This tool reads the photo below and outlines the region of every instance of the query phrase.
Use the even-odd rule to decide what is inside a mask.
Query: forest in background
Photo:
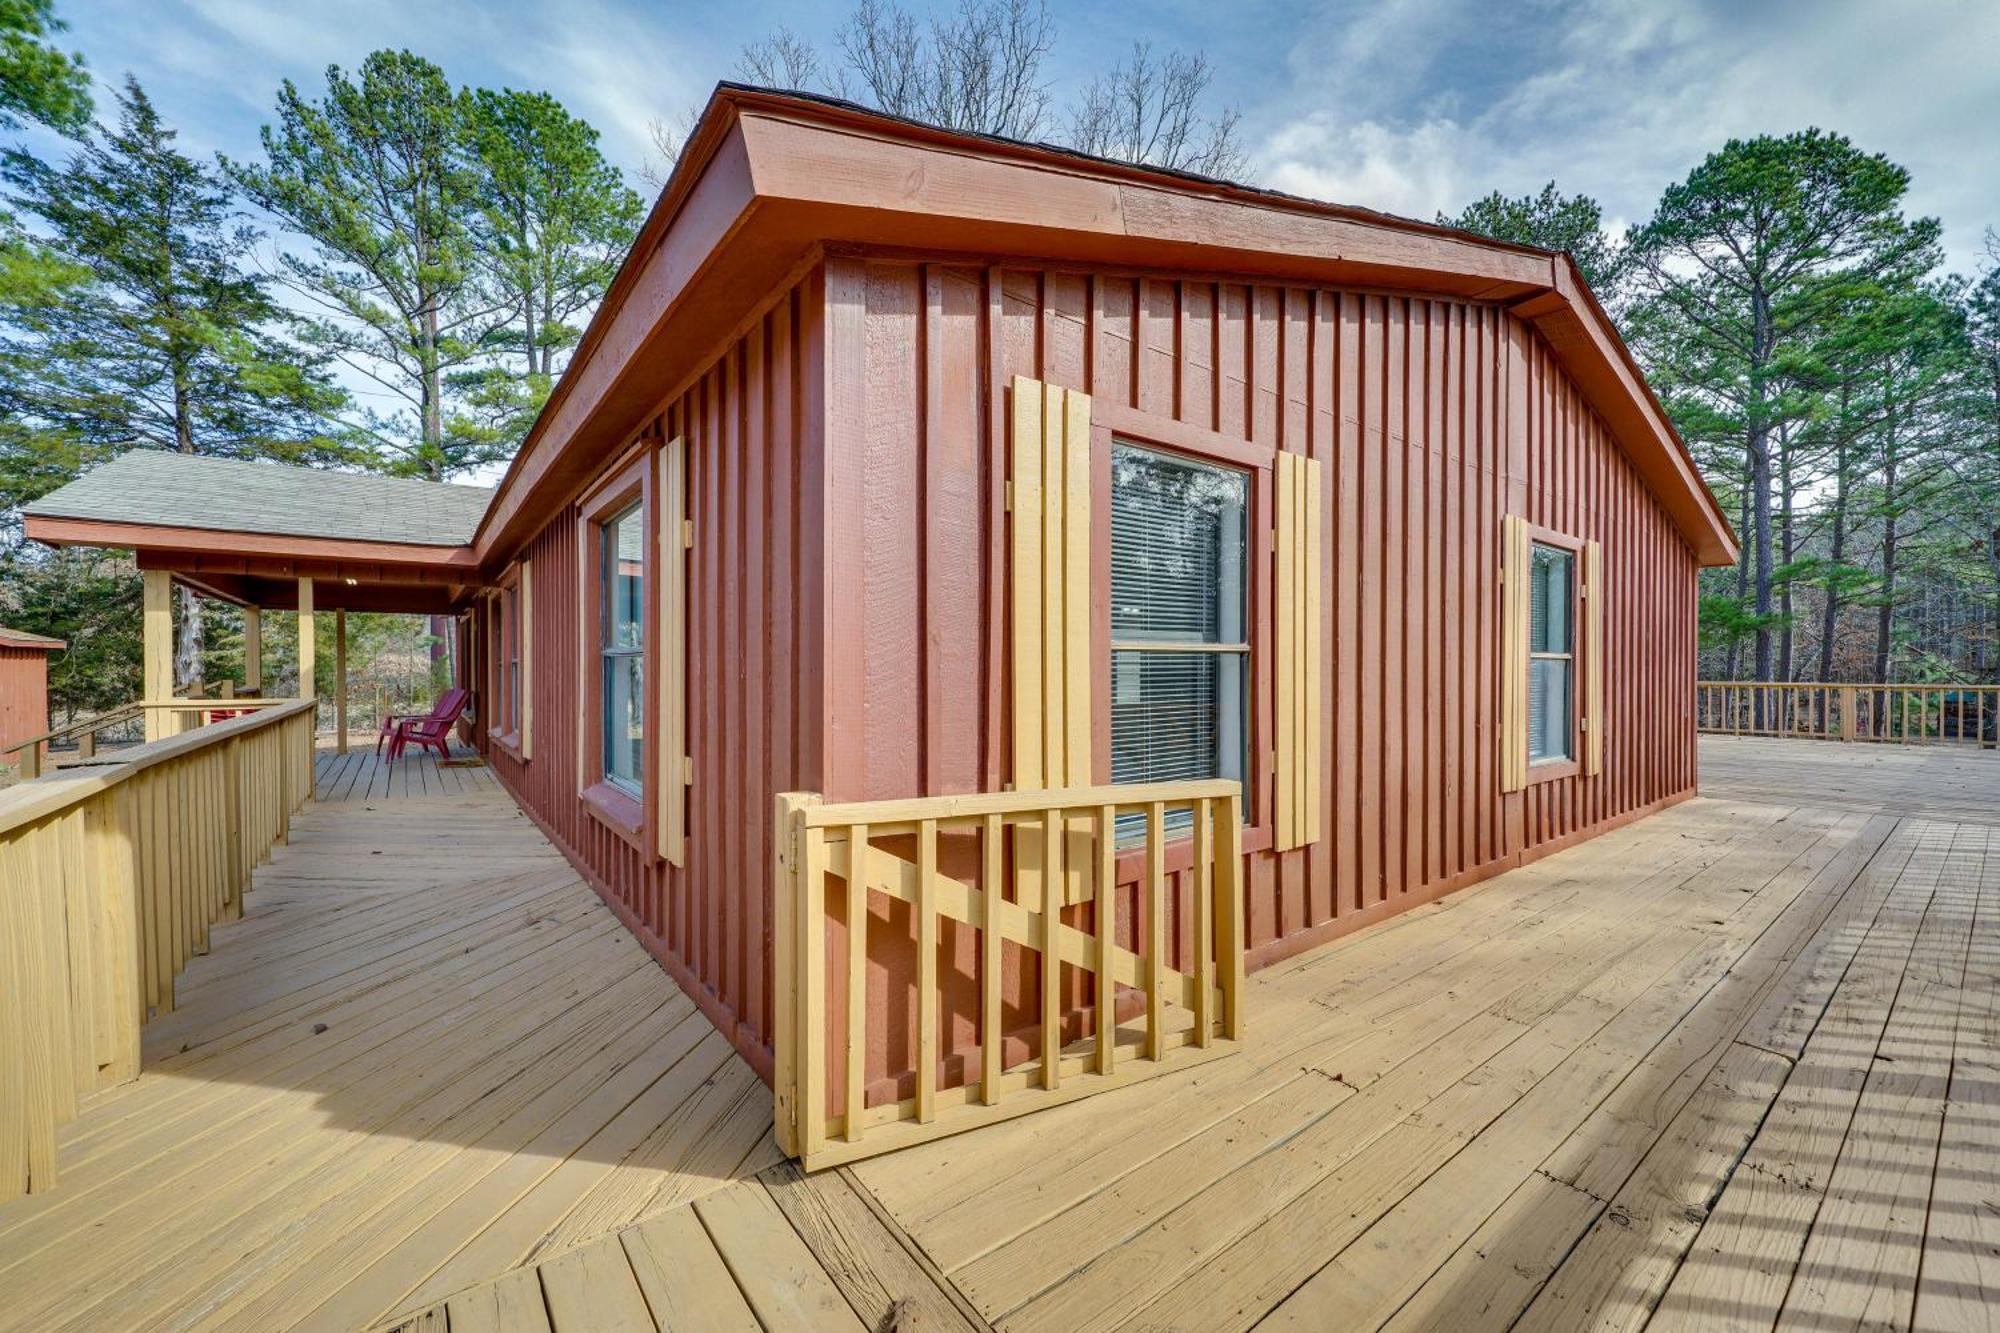
[[[0,0],[0,135],[33,121],[65,134],[69,150],[49,161],[17,145],[0,164],[0,622],[70,641],[50,671],[54,708],[65,718],[137,697],[139,586],[130,560],[115,553],[46,550],[21,539],[19,507],[121,450],[143,447],[455,480],[512,456],[634,237],[645,208],[586,124],[545,93],[454,86],[441,66],[411,51],[378,51],[312,87],[279,86],[256,154],[208,159],[185,151],[134,77],[97,97],[85,56],[64,50],[54,0]],[[1725,142],[1664,190],[1650,218],[1615,236],[1588,194],[1488,195],[1438,222],[1572,253],[1617,321],[1744,541],[1738,566],[1703,574],[1701,674],[1710,679],[2000,681],[2000,238],[1974,274],[1946,270],[1936,220],[1905,216],[1906,170],[1835,133],[1810,129]],[[1237,120],[1202,53],[1134,45],[1083,87],[1056,89],[1045,71],[1057,26],[1040,0],[966,0],[932,15],[863,0],[825,48],[782,28],[744,48],[732,78],[846,97],[946,127],[1059,143],[1105,156],[1227,178],[1246,169]],[[185,597],[178,610],[178,679],[240,677],[240,623],[231,609]],[[352,616],[356,670],[402,681],[435,639],[412,618]],[[651,125],[657,157],[639,173],[650,190],[665,182],[691,112]]]

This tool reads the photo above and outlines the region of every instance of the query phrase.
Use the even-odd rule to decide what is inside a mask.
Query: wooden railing
[[[55,1130],[75,1113],[80,1097],[138,1075],[141,1025],[153,1014],[174,1007],[174,978],[190,956],[206,951],[210,923],[239,916],[252,871],[288,833],[290,817],[312,793],[312,702],[297,701],[120,752],[117,759],[75,767],[0,791],[0,1200],[52,1188],[56,1181]]]
[[[1947,684],[1697,681],[1697,725],[1700,732],[1921,745],[1952,744],[2000,746],[2000,685]]]
[[[775,972],[776,1120],[780,1144],[812,1170],[967,1129],[1156,1075],[1193,1058],[1221,1052],[1240,1035],[1243,971],[1241,797],[1234,781],[1202,781],[828,805],[809,793],[777,797]],[[913,1095],[902,1096],[892,1063],[890,1092],[869,1086],[868,1053],[891,1043],[880,1018],[908,1011],[895,993],[883,1008],[868,1004],[870,895],[907,904],[916,948],[896,986],[914,985]],[[946,1002],[939,972],[940,932],[945,921],[975,935],[978,1051],[963,1061],[962,1080],[947,1087],[938,1044]],[[1019,981],[1033,980],[1025,1058],[1006,1068],[1005,942],[1024,950]],[[1186,970],[1174,968],[1168,935],[1170,842],[1187,891],[1178,900]],[[1119,859],[1138,862],[1135,916],[1120,933]],[[1080,1023],[1085,1009],[1090,1035],[1066,1047],[1065,1022]],[[1139,1016],[1135,1026],[1119,1027],[1120,991]],[[1081,991],[1064,987],[1063,964],[1081,973]],[[967,875],[963,880],[939,870],[941,858]]]
[[[173,699],[161,701],[136,701],[73,721],[36,736],[17,741],[0,749],[0,766],[11,766],[23,781],[39,777],[54,756],[55,747],[74,740],[77,760],[86,762],[96,757],[100,733],[144,719],[150,711],[163,711],[173,720],[174,735],[207,722],[210,714],[226,705],[200,701],[235,699],[232,682],[198,683],[177,690]],[[284,701],[239,700],[225,706],[230,709]]]

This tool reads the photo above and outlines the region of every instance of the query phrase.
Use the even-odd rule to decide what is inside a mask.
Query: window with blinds
[[[604,522],[601,546],[600,597],[600,642],[603,774],[606,780],[635,796],[642,794],[645,701],[644,634],[644,510],[637,502]]]
[[[1530,763],[1571,758],[1574,706],[1574,628],[1573,624],[1574,556],[1569,550],[1537,542],[1532,547],[1529,580],[1530,604],[1529,626],[1528,755]]]
[[[1231,469],[1199,463],[1120,441],[1113,447],[1111,503],[1111,704],[1112,782],[1122,784],[1219,777],[1242,779],[1246,768],[1248,656],[1246,574],[1247,474]],[[1120,843],[1144,837],[1143,814],[1120,817]],[[1188,815],[1183,811],[1169,817],[1169,826],[1187,827]]]

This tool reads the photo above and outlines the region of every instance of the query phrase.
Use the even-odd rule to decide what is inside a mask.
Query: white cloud
[[[1993,171],[1990,133],[2000,106],[2000,4],[1883,5],[1862,0],[1806,5],[1666,5],[1637,0],[1547,4],[1516,12],[1487,0],[1385,0],[1304,27],[1287,61],[1292,84],[1252,109],[1260,133],[1253,161],[1260,178],[1277,187],[1418,216],[1454,210],[1492,188],[1522,194],[1553,178],[1565,191],[1593,193],[1617,219],[1643,220],[1661,191],[1728,138],[1822,126],[1909,167],[1915,177],[1908,208],[1944,218],[1951,261],[1971,265],[1983,229],[2000,218],[2000,182]]]

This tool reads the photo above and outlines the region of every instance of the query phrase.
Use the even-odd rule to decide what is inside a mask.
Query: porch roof
[[[442,614],[478,583],[478,561],[469,542],[494,492],[488,488],[139,449],[114,458],[23,508],[26,535],[47,544],[130,549],[142,569],[164,570],[205,596],[281,610],[296,606],[298,580],[312,580],[319,609]]]
[[[23,508],[29,519],[65,519],[169,529],[436,547],[459,547],[470,541],[493,495],[491,488],[176,453],[154,449],[134,449],[105,463]]]

